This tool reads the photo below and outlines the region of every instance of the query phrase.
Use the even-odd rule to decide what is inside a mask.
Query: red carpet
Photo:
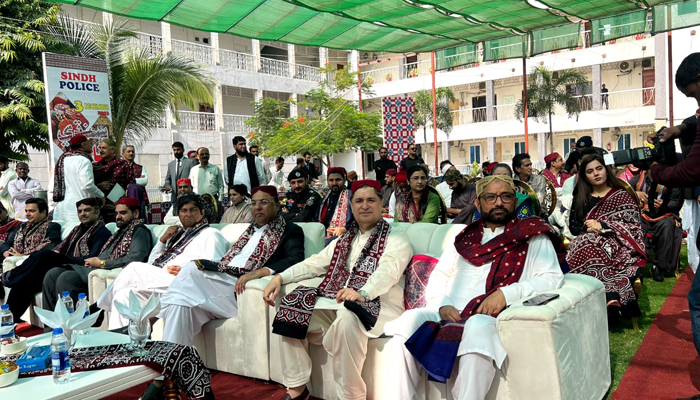
[[[688,397],[700,393],[700,360],[693,344],[687,298],[687,294],[691,285],[693,274],[691,268],[687,268],[667,298],[645,336],[641,345],[634,356],[617,389],[613,394],[612,400],[664,400]]]

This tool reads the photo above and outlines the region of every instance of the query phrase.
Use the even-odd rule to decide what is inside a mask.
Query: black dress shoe
[[[146,392],[141,396],[140,400],[159,400],[164,399],[164,395],[165,385],[158,386],[152,382],[148,388]]]
[[[659,282],[663,282],[664,280],[663,272],[662,272],[658,266],[654,265],[652,267],[652,277],[654,281]]]
[[[293,398],[287,393],[283,396],[281,400],[307,400],[310,396],[308,388],[305,388],[301,395],[298,396]]]
[[[90,314],[93,314],[99,312],[101,313],[91,327],[98,328],[101,326],[104,319],[105,312],[100,309],[97,305],[96,303],[91,305],[90,306]]]

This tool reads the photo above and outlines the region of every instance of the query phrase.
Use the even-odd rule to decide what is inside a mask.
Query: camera
[[[631,164],[640,169],[646,170],[650,168],[652,163],[656,162],[663,165],[674,165],[678,163],[674,140],[671,140],[661,143],[659,133],[667,127],[661,127],[652,139],[654,148],[646,147],[642,147],[615,151],[604,155],[605,165],[620,166]]]

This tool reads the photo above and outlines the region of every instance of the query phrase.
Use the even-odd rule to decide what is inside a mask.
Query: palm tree
[[[178,105],[183,104],[191,109],[198,109],[201,103],[213,104],[212,92],[215,84],[213,80],[197,62],[189,58],[168,54],[153,54],[147,49],[132,45],[131,39],[137,36],[128,29],[126,21],[107,20],[101,25],[86,25],[66,17],[60,17],[56,27],[49,28],[52,33],[72,47],[76,56],[103,59],[107,62],[112,101],[112,134],[119,151],[125,140],[131,144],[143,144],[156,132],[165,110],[169,108],[175,120],[178,121]]]
[[[559,71],[557,77],[544,66],[536,66],[528,76],[527,101],[528,117],[533,117],[535,121],[549,122],[550,149],[553,153],[553,141],[552,118],[557,104],[564,108],[569,118],[573,116],[577,118],[582,110],[581,100],[585,98],[587,88],[589,83],[585,75],[573,69]],[[518,120],[523,119],[524,105],[522,99],[516,104],[515,115]]]
[[[432,91],[428,90],[417,91],[414,100],[414,121],[416,126],[422,126],[424,135],[424,143],[427,143],[427,130],[428,126],[432,127],[433,118]],[[448,101],[455,101],[456,98],[453,92],[447,87],[436,88],[436,106],[437,128],[449,135],[453,127],[453,122]]]

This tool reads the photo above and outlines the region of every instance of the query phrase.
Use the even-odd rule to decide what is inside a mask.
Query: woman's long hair
[[[585,208],[593,189],[592,185],[586,177],[586,172],[587,165],[594,161],[597,161],[606,168],[606,185],[611,188],[624,189],[624,185],[622,184],[620,179],[616,177],[611,167],[605,165],[603,157],[598,154],[591,154],[583,157],[578,172],[577,182],[573,192],[574,201],[573,210],[581,221],[584,221],[585,217]]]
[[[427,179],[429,175],[427,168],[421,165],[415,165],[407,168],[407,178],[410,188],[410,180],[412,175],[417,172],[420,171],[424,172],[426,177],[426,188],[421,192],[421,196],[419,202],[419,213],[422,219],[427,208],[429,197],[431,192],[435,193],[439,198],[441,203],[440,210],[440,223],[444,225],[447,221],[446,204],[437,190],[428,184]],[[413,201],[412,194],[412,188],[408,195],[408,200]]]
[[[251,196],[248,191],[247,186],[246,186],[242,184],[235,184],[229,188],[229,193],[231,189],[232,190],[233,190],[244,198],[244,201],[251,198]]]

